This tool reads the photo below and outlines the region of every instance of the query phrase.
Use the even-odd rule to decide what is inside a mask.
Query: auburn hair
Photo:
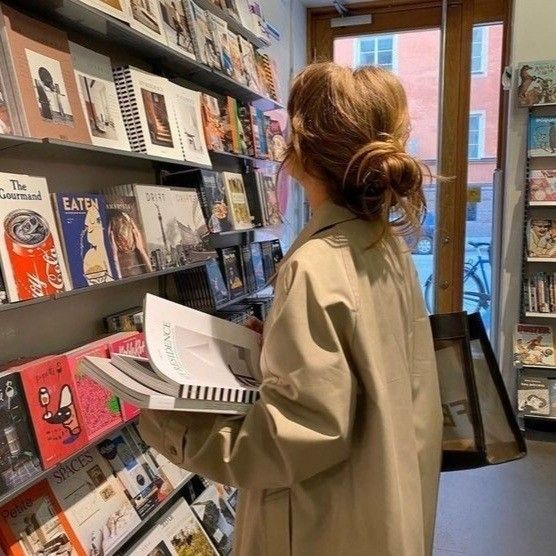
[[[332,63],[314,63],[305,68],[294,80],[288,104],[291,132],[284,164],[289,169],[297,168],[324,182],[332,201],[347,208],[360,218],[382,221],[384,233],[391,231],[407,236],[418,229],[426,210],[426,202],[423,190],[423,183],[426,167],[407,152],[405,147],[411,132],[406,93],[398,78],[387,70],[372,66],[365,66],[355,70]]]

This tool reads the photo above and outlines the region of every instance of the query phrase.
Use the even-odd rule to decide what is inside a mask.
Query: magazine
[[[551,258],[556,257],[556,221],[548,219],[532,219],[529,223],[527,232],[528,254],[529,258]]]
[[[549,383],[547,378],[531,377],[522,377],[518,387],[518,411],[528,415],[537,415],[546,416],[550,415]]]
[[[245,413],[258,396],[257,388],[260,380],[259,362],[260,350],[258,334],[246,328],[172,302],[147,294],[144,305],[144,330],[149,359],[126,356],[114,356],[111,360],[87,356],[82,363],[82,371],[101,383],[121,398],[142,408],[239,414]]]
[[[518,88],[518,100],[519,106],[526,107],[534,106],[551,105],[556,104],[556,61],[542,61],[540,62],[529,62],[521,65],[518,70],[519,83]]]
[[[529,122],[529,135],[528,142],[529,146],[528,151],[529,157],[541,157],[556,156],[556,116],[541,117],[531,116]]]
[[[554,345],[552,328],[548,326],[544,326],[521,324],[517,324],[514,336],[514,357],[515,361],[525,366],[552,366],[556,365],[556,360],[554,354]]]
[[[545,169],[543,170],[533,170],[530,172],[529,185],[529,203],[537,203],[556,202],[556,169]]]

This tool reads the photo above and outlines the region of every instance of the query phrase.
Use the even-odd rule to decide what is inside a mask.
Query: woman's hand
[[[255,317],[251,317],[250,319],[245,322],[244,326],[248,328],[261,335],[263,334],[264,327],[264,323],[262,321]]]

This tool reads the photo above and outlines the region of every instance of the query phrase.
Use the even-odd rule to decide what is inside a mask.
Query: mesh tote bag
[[[460,313],[433,315],[430,318],[434,341],[439,377],[444,418],[442,471],[463,470],[503,463],[518,459],[526,455],[526,446],[514,414],[500,371],[480,315]]]

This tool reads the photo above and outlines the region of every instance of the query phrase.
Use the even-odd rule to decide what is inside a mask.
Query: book
[[[208,13],[203,9],[193,0],[185,0],[186,13],[191,25],[195,30],[195,41],[194,45],[197,60],[215,69],[221,69],[220,58],[217,53],[209,22]]]
[[[153,270],[160,270],[170,267],[176,266],[178,237],[170,232],[175,225],[175,214],[173,204],[174,195],[169,188],[152,185],[134,185],[133,190],[137,200],[142,227],[144,232],[147,246],[147,253],[149,254]]]
[[[129,8],[128,4],[129,0],[80,0],[84,3],[87,4],[116,18],[125,22],[129,22],[129,17],[128,12]]]
[[[525,377],[521,376],[518,387],[518,411],[526,415],[537,415],[546,416],[550,415],[550,406],[549,383],[548,379],[541,377]]]
[[[222,176],[223,178],[227,202],[230,212],[230,216],[234,230],[241,230],[253,228],[253,225],[247,199],[243,178],[241,174],[227,172],[223,172]]]
[[[242,62],[244,70],[245,84],[252,90],[257,93],[262,93],[262,88],[260,82],[259,75],[257,71],[255,53],[253,45],[243,37],[238,37]]]
[[[527,228],[527,234],[528,256],[531,258],[551,258],[556,257],[556,222],[549,219],[533,219],[529,221]]]
[[[233,76],[234,68],[229,45],[228,27],[226,22],[212,13],[207,12],[208,21],[214,42],[215,49],[220,61],[220,65],[224,73],[230,76]]]
[[[8,80],[7,71],[3,69],[1,50],[1,43],[0,46],[0,134],[7,135],[22,135],[21,125],[18,114],[15,100],[14,93]]]
[[[556,169],[547,169],[543,170],[530,170],[529,187],[529,202],[556,202]]]
[[[77,82],[82,109],[85,116],[91,140],[94,145],[127,151],[131,150],[120,109],[110,60],[111,59],[70,41],[69,46]]]
[[[80,363],[86,356],[109,357],[109,352],[106,339],[102,339],[67,352],[63,356],[67,365],[74,377],[79,404],[82,409],[83,423],[88,440],[91,441],[103,435],[123,422],[118,400],[111,392],[82,372],[80,368]]]
[[[129,0],[128,15],[130,27],[139,31],[143,34],[157,41],[166,44],[166,38],[162,26],[162,20],[158,0]]]
[[[524,107],[551,105],[556,104],[556,61],[543,61],[539,62],[528,62],[520,65],[518,69],[518,74],[519,78],[517,96],[519,106]]]
[[[555,348],[554,345],[552,328],[548,326],[544,326],[523,324],[517,324],[514,335],[514,360],[519,363],[525,366],[552,366],[556,365],[556,361],[554,353]]]
[[[106,461],[95,448],[91,449],[69,460],[55,470],[48,479],[51,490],[86,554],[106,554],[129,534],[141,521],[125,493],[123,486],[113,474],[112,470]]]
[[[182,156],[186,161],[211,166],[211,161],[209,155],[205,138],[202,113],[201,108],[201,93],[184,88],[175,84],[169,83],[171,89],[174,97],[172,102],[178,130],[182,152]]]
[[[112,390],[120,397],[143,408],[242,414],[258,397],[257,387],[260,379],[259,362],[260,351],[258,334],[252,331],[184,306],[147,294],[144,309],[144,325],[148,359],[119,356],[109,360],[93,357],[85,358],[82,364],[83,370]]]
[[[256,32],[256,27],[254,18],[250,8],[248,0],[235,0],[236,8],[239,16],[239,20],[244,27],[248,30],[254,33]]]
[[[132,195],[109,194],[105,196],[108,219],[108,235],[114,258],[117,274],[124,278],[140,275],[152,271],[151,261],[146,249],[144,236],[140,220],[136,198]]]
[[[283,257],[283,252],[280,240],[278,239],[275,239],[271,240],[271,246],[273,259],[275,268],[282,261]]]
[[[0,373],[0,493],[14,490],[37,475],[42,471],[35,442],[20,376],[18,372],[9,369]]]
[[[226,500],[227,495],[223,486],[213,483],[198,497],[191,503],[191,508],[199,520],[205,532],[212,541],[221,555],[226,556],[232,553],[235,521],[235,517]]]
[[[166,43],[172,48],[192,59],[196,58],[195,54],[193,33],[186,15],[185,7],[181,0],[158,0],[160,11],[162,28],[166,38]]]
[[[149,463],[135,442],[127,427],[102,441],[97,446],[98,452],[106,461],[122,485],[128,499],[141,519],[145,519],[170,493],[172,489],[171,485],[159,475],[155,471]]]
[[[105,316],[103,320],[104,320],[106,331],[110,333],[129,332],[134,332],[138,331],[137,321],[139,316],[142,312],[142,306],[138,306],[125,309],[121,311]]]
[[[148,454],[155,462],[161,473],[171,485],[174,489],[178,489],[186,480],[192,476],[192,473],[176,465],[169,460],[162,454],[158,452],[153,448],[148,448]]]
[[[231,299],[234,299],[243,295],[246,291],[241,261],[241,257],[238,246],[234,247],[226,248],[220,250],[220,258],[223,272]]]
[[[246,291],[253,293],[257,291],[257,286],[255,278],[254,269],[251,250],[249,245],[240,245],[241,259],[241,263],[243,270],[243,274],[245,281]]]
[[[549,387],[550,409],[550,415],[552,416],[556,416],[556,379],[550,379],[549,382]]]
[[[171,234],[175,236],[172,241],[179,247],[177,264],[183,266],[191,262],[197,262],[214,258],[216,254],[209,241],[209,231],[205,221],[197,190],[192,188],[177,187],[171,189],[175,218]]]
[[[0,225],[3,232],[0,236],[0,262],[10,303],[59,293],[72,289],[63,257],[63,253],[49,196],[47,183],[44,178],[17,174],[0,173]]]
[[[133,67],[125,66],[114,69],[114,79],[128,137],[132,150],[175,160],[183,160],[183,155],[174,110],[172,89],[167,80]]]
[[[237,101],[237,113],[239,121],[239,127],[243,134],[242,154],[252,157],[256,157],[255,146],[255,139],[252,126],[250,106],[248,104]]]
[[[278,162],[282,162],[285,158],[287,150],[287,143],[279,120],[272,118],[270,118],[268,123],[267,138],[268,145],[267,146],[269,153],[271,159]]]
[[[232,78],[237,82],[243,85],[247,85],[248,80],[245,74],[245,70],[242,53],[240,46],[238,35],[229,30],[228,31],[228,45],[232,66]]]
[[[233,142],[230,118],[228,111],[227,98],[223,97],[216,97],[203,93],[202,96],[202,110],[204,131],[208,149],[217,152],[233,152]]]
[[[246,145],[245,145],[243,129],[239,119],[238,106],[238,101],[231,97],[227,97],[227,110],[230,120],[232,139],[232,152],[239,154],[246,154]]]
[[[86,193],[54,193],[53,197],[60,233],[63,240],[64,255],[70,272],[72,283],[74,289],[111,282],[120,278],[114,258],[108,230],[109,222],[104,197],[98,194]]]
[[[528,152],[528,157],[541,157],[556,156],[556,116],[542,117],[530,115],[529,123]]]
[[[236,0],[222,0],[222,3],[224,11],[230,16],[239,21],[239,14],[238,9],[236,4]]]
[[[179,301],[183,304],[201,310],[213,310],[222,304],[229,301],[229,294],[219,263],[215,260],[210,260],[204,266],[186,270],[178,273],[174,276],[179,295]]]
[[[254,30],[255,34],[264,40],[269,41],[269,36],[260,3],[256,1],[252,0],[248,0],[251,13],[254,20]]]
[[[88,554],[81,546],[71,526],[54,496],[47,481],[41,481],[7,503],[0,508],[0,513],[3,517],[0,521],[0,532],[8,548],[8,554],[15,556],[29,556],[63,554],[67,556],[84,556]]]
[[[85,430],[83,417],[74,377],[63,356],[49,356],[13,367],[20,373],[29,412],[42,464],[45,469],[49,469],[85,446],[88,440]]]
[[[252,130],[253,137],[254,157],[261,159],[267,159],[269,156],[268,148],[266,138],[266,134],[264,112],[250,105],[251,130]]]
[[[251,258],[255,275],[256,289],[259,290],[266,286],[266,280],[262,254],[261,243],[257,242],[250,244],[251,254]]]
[[[265,277],[265,282],[269,282],[273,277],[275,273],[275,267],[273,255],[272,244],[270,241],[264,241],[260,243]]]
[[[3,24],[1,34],[4,56],[23,135],[41,138],[48,137],[83,143],[91,142],[85,118],[81,106],[67,36],[64,32],[2,4],[1,8]]]
[[[282,223],[282,218],[278,196],[276,176],[273,172],[260,172],[260,176],[264,197],[267,225],[274,226]]]

